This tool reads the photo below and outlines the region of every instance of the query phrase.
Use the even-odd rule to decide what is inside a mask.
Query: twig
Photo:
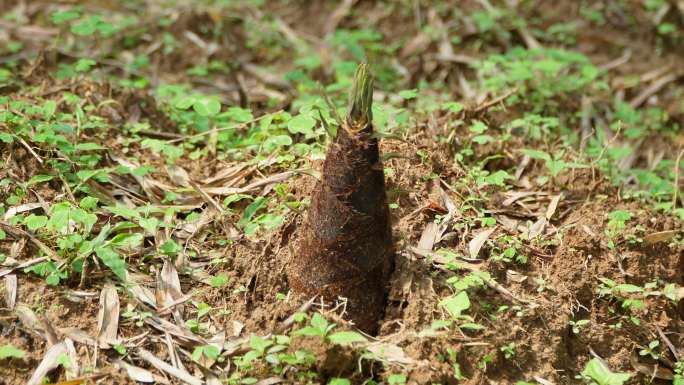
[[[8,224],[0,221],[0,228],[4,229],[8,233],[16,237],[25,237],[27,238],[42,251],[52,259],[58,261],[63,262],[62,258],[46,245],[32,234],[28,232],[18,228],[11,226]]]
[[[645,89],[633,99],[630,102],[630,106],[633,108],[637,108],[642,104],[650,97],[659,91],[665,86],[670,83],[674,81],[682,75],[678,73],[671,73],[668,75],[664,76],[653,82],[650,86]]]
[[[621,56],[608,62],[604,64],[599,66],[599,70],[600,69],[604,71],[609,71],[622,65],[626,63],[630,60],[632,53],[631,49],[626,49]]]
[[[296,313],[302,313],[307,311],[313,304],[317,296],[313,296],[312,298],[299,307],[295,313],[291,315],[281,323],[280,323],[276,329],[276,333],[281,333],[288,329],[294,322]]]
[[[504,94],[496,98],[477,107],[472,110],[475,112],[479,112],[488,108],[501,102],[518,91],[518,87],[510,90]]]
[[[679,361],[681,357],[679,352],[675,347],[670,340],[663,332],[660,327],[656,326],[656,329],[659,335],[663,340],[673,354],[675,358],[675,360]]]
[[[17,265],[4,270],[0,271],[0,277],[2,277],[11,273],[15,270],[19,270],[45,261],[49,258],[47,257],[39,257]]]
[[[672,210],[676,209],[678,197],[679,181],[680,162],[682,157],[684,154],[684,149],[680,149],[680,150],[676,159],[675,168],[675,176],[673,184],[673,190]]]
[[[42,165],[43,165],[43,161],[41,157],[36,153],[24,139],[20,138],[18,138],[19,142],[28,150],[31,155],[35,157],[38,162]]]

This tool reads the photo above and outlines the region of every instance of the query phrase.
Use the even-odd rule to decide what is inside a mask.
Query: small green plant
[[[590,385],[623,385],[632,377],[626,373],[615,373],[605,366],[602,361],[596,358],[589,361],[581,374],[581,378],[590,381]]]
[[[606,227],[606,235],[608,236],[609,240],[607,245],[609,249],[614,249],[616,246],[616,239],[622,232],[626,227],[626,222],[632,219],[632,215],[629,211],[621,210],[614,210],[607,215],[609,220]]]
[[[674,372],[673,385],[684,385],[684,362],[682,361],[677,361],[674,366]]]
[[[552,156],[551,154],[539,150],[529,149],[522,149],[523,153],[531,158],[544,161],[546,167],[550,174],[552,182],[562,172],[570,169],[583,168],[588,166],[584,164],[575,162],[567,162],[563,160],[565,153],[563,150],[559,151]],[[545,175],[538,178],[538,182],[540,185],[544,185],[548,179]]]
[[[26,354],[26,352],[12,345],[8,344],[0,346],[0,360],[11,358],[22,359]]]
[[[657,352],[657,349],[660,343],[658,340],[654,340],[650,342],[649,342],[648,346],[645,347],[639,351],[639,355],[644,356],[648,356],[654,360],[658,360],[661,354]]]
[[[585,326],[590,324],[590,320],[586,319],[582,319],[580,320],[572,320],[568,321],[569,326],[570,326],[573,333],[574,334],[579,334],[582,328]]]
[[[310,321],[309,325],[295,331],[292,335],[299,336],[315,336],[325,338],[331,330],[335,328],[336,325],[334,323],[330,323],[319,313],[314,313]]]
[[[205,303],[200,303],[197,308],[196,317],[193,319],[188,319],[185,323],[188,328],[195,333],[205,332],[209,327],[209,322],[202,322],[202,318],[203,318],[212,310],[211,306]]]
[[[403,374],[392,374],[388,376],[387,380],[388,384],[393,385],[402,385],[406,384],[407,379],[405,375]]]
[[[514,342],[509,342],[511,343],[506,344],[501,347],[500,346],[500,350],[504,355],[505,359],[510,359],[516,356],[516,346]]]

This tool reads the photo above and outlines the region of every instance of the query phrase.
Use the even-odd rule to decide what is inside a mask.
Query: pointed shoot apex
[[[355,76],[353,87],[349,99],[349,111],[347,120],[351,129],[357,131],[369,127],[372,119],[373,76],[370,73],[368,64],[364,63],[358,66]]]

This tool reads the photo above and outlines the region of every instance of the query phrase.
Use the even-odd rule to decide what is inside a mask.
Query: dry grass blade
[[[101,348],[109,348],[110,345],[118,343],[118,327],[120,308],[120,304],[118,294],[114,286],[107,284],[102,290],[100,297],[100,305],[98,315],[98,335],[97,340]]]
[[[8,309],[13,310],[16,304],[17,290],[17,276],[13,274],[9,275],[4,277],[5,286],[5,301]]]
[[[45,354],[40,364],[35,370],[26,385],[37,385],[41,384],[44,377],[52,370],[56,368],[60,365],[59,361],[61,356],[68,353],[67,347],[65,343],[61,342],[50,347]]]
[[[137,350],[137,355],[142,359],[157,369],[185,382],[186,383],[192,385],[203,385],[205,382],[198,378],[183,370],[174,367],[157,357],[147,350],[141,348]]]

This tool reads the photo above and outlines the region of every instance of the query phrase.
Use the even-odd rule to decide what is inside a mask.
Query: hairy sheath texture
[[[373,91],[365,88],[372,86],[364,67],[360,67],[351,99],[350,113],[328,150],[321,178],[313,192],[311,203],[296,249],[288,268],[290,286],[296,291],[312,295],[316,294],[333,301],[339,297],[347,298],[346,315],[362,330],[373,334],[377,329],[379,320],[384,314],[386,295],[386,287],[392,269],[393,249],[389,212],[386,200],[383,167],[379,154],[378,141],[372,134],[370,102]]]

